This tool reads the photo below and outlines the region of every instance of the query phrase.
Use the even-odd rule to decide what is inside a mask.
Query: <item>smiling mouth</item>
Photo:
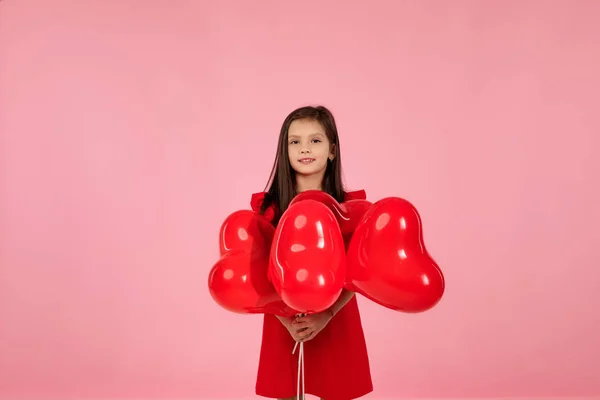
[[[304,159],[300,159],[299,162],[303,164],[309,164],[316,160],[313,158],[302,158]]]

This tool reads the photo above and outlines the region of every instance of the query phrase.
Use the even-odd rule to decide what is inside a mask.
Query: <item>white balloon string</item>
[[[292,353],[295,354],[296,349],[299,347],[298,366],[297,389],[297,400],[304,400],[305,396],[304,361],[304,342],[296,342]],[[302,391],[299,390],[302,389]]]

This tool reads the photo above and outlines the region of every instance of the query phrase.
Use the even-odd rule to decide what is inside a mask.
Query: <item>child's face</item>
[[[306,175],[323,174],[327,166],[327,160],[334,158],[334,149],[328,139],[324,129],[319,122],[311,119],[300,119],[292,122],[288,131],[288,154],[292,168],[299,174]]]

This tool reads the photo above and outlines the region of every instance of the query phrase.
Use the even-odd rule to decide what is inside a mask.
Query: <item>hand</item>
[[[288,331],[294,340],[294,341],[299,342],[303,341],[307,333],[307,329],[297,329],[293,324],[298,317],[291,317],[293,318],[286,317],[276,316]]]
[[[296,341],[305,342],[312,339],[321,331],[326,327],[333,317],[333,312],[328,309],[319,313],[298,316],[291,324],[291,330],[290,332]]]

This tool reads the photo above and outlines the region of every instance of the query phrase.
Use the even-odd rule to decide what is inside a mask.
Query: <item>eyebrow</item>
[[[310,133],[309,137],[322,136],[326,136],[322,133],[319,132],[311,134]],[[288,135],[288,139],[295,138],[300,138],[300,136],[296,135]]]

